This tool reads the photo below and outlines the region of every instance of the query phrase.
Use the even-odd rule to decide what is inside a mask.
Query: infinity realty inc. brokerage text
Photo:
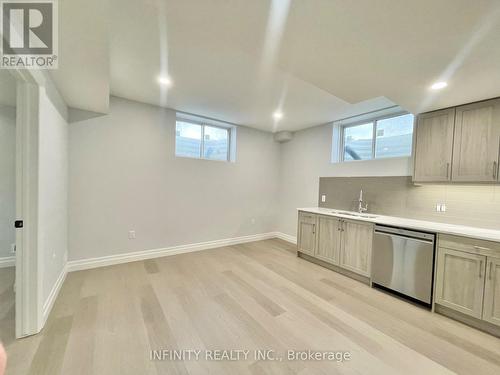
[[[200,360],[213,361],[238,361],[253,360],[276,361],[326,361],[343,362],[351,360],[351,353],[343,351],[325,351],[303,350],[288,350],[283,353],[270,349],[259,349],[255,350],[239,349],[235,349],[225,350],[221,349],[209,350],[187,349],[174,350],[166,349],[150,350],[150,359],[156,361],[196,361]]]

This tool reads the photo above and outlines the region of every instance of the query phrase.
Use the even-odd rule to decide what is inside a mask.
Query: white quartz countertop
[[[410,229],[420,230],[435,233],[448,234],[461,236],[484,240],[500,242],[500,230],[488,229],[429,221],[409,219],[405,218],[380,215],[374,213],[362,214],[355,216],[343,214],[338,211],[349,212],[344,210],[339,210],[328,208],[311,207],[309,208],[298,208],[299,211],[310,212],[310,213],[333,216],[348,219],[369,222],[382,225],[386,225]]]

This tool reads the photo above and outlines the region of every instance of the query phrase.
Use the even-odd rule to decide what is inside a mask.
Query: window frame
[[[182,122],[189,123],[195,125],[199,125],[201,128],[200,151],[200,155],[198,157],[194,156],[178,155],[177,152],[177,144],[176,142],[177,134],[175,134],[174,144],[174,151],[175,157],[184,158],[204,160],[220,162],[231,162],[232,133],[232,126],[226,126],[215,124],[208,122],[194,120],[181,117],[177,117],[176,120],[175,131],[177,131],[177,123]],[[226,159],[212,159],[204,157],[205,145],[205,127],[207,126],[222,129],[227,131],[227,148]]]
[[[376,143],[377,125],[378,121],[379,121],[411,114],[412,113],[405,111],[400,112],[394,113],[375,117],[357,121],[344,125],[340,125],[340,130],[339,134],[340,142],[340,149],[339,162],[343,163],[346,162],[358,162],[378,160],[388,159],[403,158],[407,158],[412,156],[413,150],[413,143],[415,128],[415,120],[416,116],[412,114],[414,116],[413,123],[412,135],[411,150],[409,155],[402,156],[382,157],[376,157]],[[372,124],[372,147],[371,158],[367,159],[355,160],[345,160],[345,129],[362,125],[371,124]]]

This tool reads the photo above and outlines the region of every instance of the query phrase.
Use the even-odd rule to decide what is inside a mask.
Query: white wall
[[[182,158],[175,158],[175,111],[112,97],[110,114],[70,124],[69,259],[74,260],[229,238],[274,231],[277,214],[280,145],[274,142],[273,134],[238,126],[236,163],[231,163]],[[136,230],[136,240],[128,239],[128,230]]]
[[[68,126],[66,119],[65,106],[59,105],[56,95],[42,87],[39,91],[39,137],[38,160],[38,250],[41,261],[42,273],[42,297],[45,302],[50,294],[67,261],[68,243],[67,235],[68,231]]]
[[[15,243],[15,231],[14,227],[15,213],[15,176],[16,125],[15,121],[16,111],[15,107],[4,106],[0,106],[0,258],[14,256],[11,253],[11,245]]]
[[[70,138],[69,259],[74,260],[98,257],[275,231],[279,231],[292,236],[296,235],[297,207],[318,206],[319,177],[338,176],[411,176],[411,158],[404,158],[331,164],[332,126],[328,124],[296,132],[292,141],[282,144],[274,143],[272,134],[238,126],[236,164],[175,157],[175,111],[112,97],[110,114],[87,119],[83,116],[75,116],[75,122],[70,124]],[[136,231],[136,240],[128,239],[128,230]]]
[[[296,132],[293,139],[289,142],[282,144],[281,149],[279,202],[280,206],[280,214],[277,221],[277,231],[296,237],[297,215],[296,208],[318,206],[319,177],[329,177],[340,176],[344,177],[357,176],[411,176],[411,158],[398,158],[369,161],[357,161],[346,163],[331,163],[332,139],[332,124],[326,124]]]

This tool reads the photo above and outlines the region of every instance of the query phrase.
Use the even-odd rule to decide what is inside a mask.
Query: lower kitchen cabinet
[[[486,256],[475,254],[444,248],[439,248],[438,253],[436,281],[436,293],[435,302],[439,304],[473,317],[481,319],[483,308],[483,294],[485,282]]]
[[[484,295],[484,300],[483,319],[489,322],[500,326],[500,258],[488,257],[486,272],[486,279]]]
[[[366,276],[370,276],[371,255],[373,232],[373,225],[369,223],[360,222],[348,220],[342,220],[342,227],[341,231],[343,238],[340,254],[340,266],[357,273]]]
[[[304,212],[299,212],[298,229],[298,235],[297,242],[298,250],[309,255],[314,255],[316,246],[316,230],[317,216],[313,214],[309,214]]]
[[[318,219],[318,227],[317,234],[318,242],[316,247],[315,256],[324,261],[337,265],[339,264],[339,260],[341,243],[341,220],[335,217],[319,216]]]
[[[436,288],[435,303],[457,311],[485,322],[500,326],[500,243],[448,235],[440,235],[438,250],[436,274]]]
[[[306,212],[299,212],[298,234],[297,245],[298,251],[357,274],[369,277],[370,273],[373,230],[373,224],[361,221],[343,219],[338,217],[322,215],[310,214]]]

